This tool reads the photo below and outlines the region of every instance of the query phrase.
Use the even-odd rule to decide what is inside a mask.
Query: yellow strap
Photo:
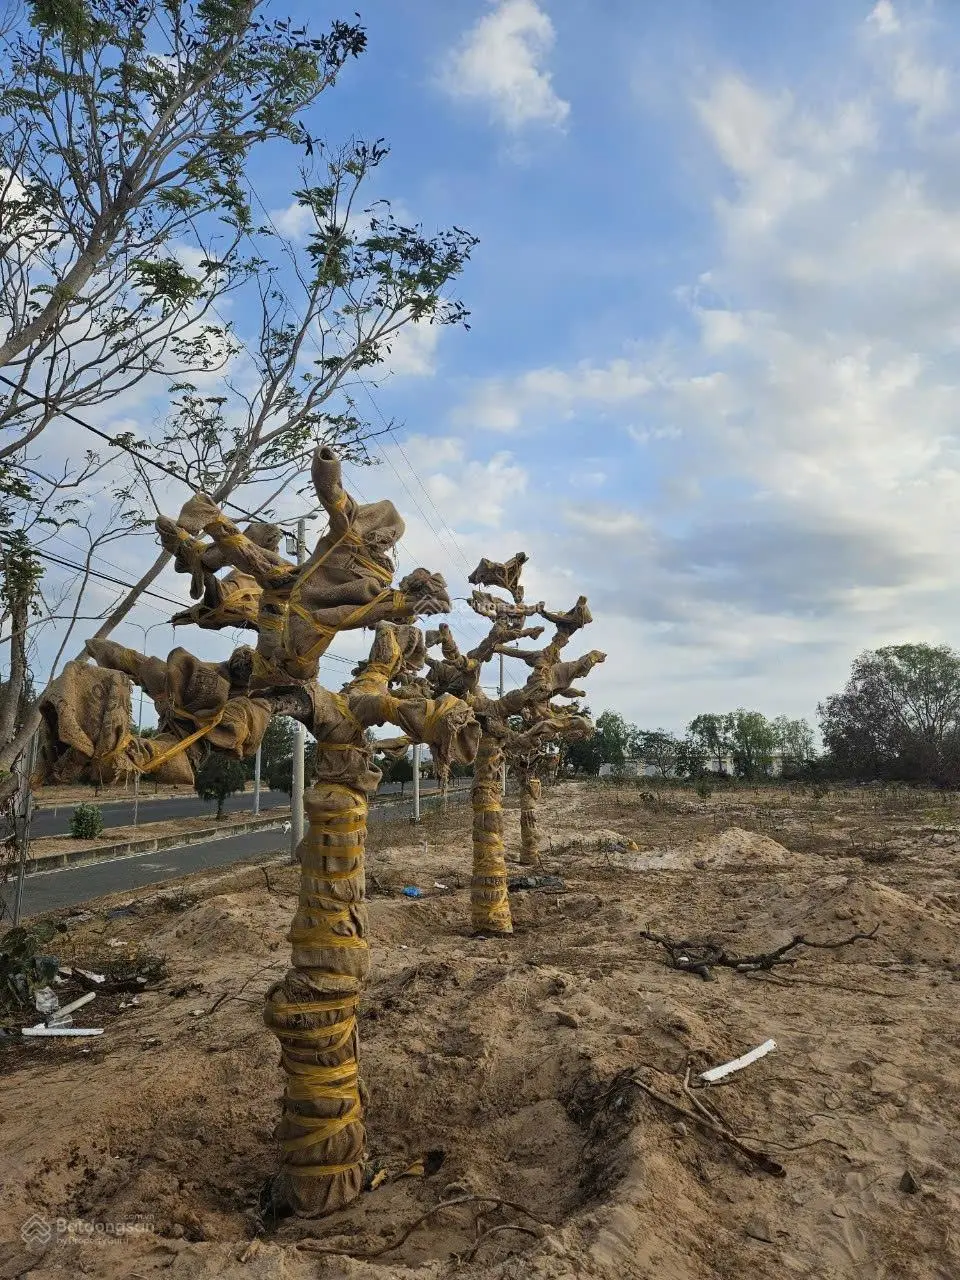
[[[432,741],[444,718],[451,707],[456,705],[458,700],[451,694],[445,693],[436,702],[428,701],[428,710],[424,718],[423,737],[428,743]]]
[[[323,930],[316,927],[312,928],[304,927],[299,929],[292,929],[288,935],[288,939],[293,946],[303,950],[322,950],[332,947],[352,949],[368,948],[368,944],[365,939],[353,935],[347,936],[335,934],[328,930]]]
[[[359,1001],[359,994],[352,994],[342,998],[321,1000],[301,1003],[291,1003],[275,1000],[271,1000],[268,1006],[269,1012],[277,1012],[285,1016],[300,1014],[340,1011],[350,1008],[355,1008]]]
[[[280,1146],[285,1151],[297,1150],[312,1146],[335,1135],[360,1120],[361,1109],[358,1101],[341,1117],[324,1117],[306,1116],[295,1113],[286,1112],[286,1120],[308,1130],[306,1133],[293,1137],[281,1139]]]
[[[160,753],[157,757],[152,758],[147,764],[138,770],[145,774],[153,772],[163,764],[183,752],[191,745],[212,731],[220,722],[223,718],[226,708],[224,707],[209,721],[200,725],[198,729]],[[190,718],[197,722],[197,717],[190,713],[174,708],[174,714],[180,717]]]
[[[91,760],[101,765],[108,765],[113,763],[126,749],[129,744],[133,741],[134,735],[127,730],[121,737],[117,745],[109,751],[100,756],[94,755]]]
[[[362,1166],[362,1160],[358,1160],[350,1164],[322,1165],[288,1165],[286,1171],[289,1175],[297,1177],[332,1177],[344,1173],[350,1172],[355,1169]]]

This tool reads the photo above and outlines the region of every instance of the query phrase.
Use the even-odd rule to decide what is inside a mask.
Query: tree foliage
[[[243,761],[229,756],[221,752],[213,751],[201,767],[195,773],[195,791],[202,800],[215,800],[217,804],[216,816],[218,820],[223,816],[224,804],[227,798],[232,794],[243,791],[246,781],[246,772]]]
[[[946,645],[906,644],[862,652],[854,661],[849,680],[841,693],[830,696],[818,707],[822,735],[829,754],[831,769],[837,776],[954,785],[960,784],[960,654]]]
[[[5,40],[5,74],[0,85],[0,304],[3,314],[0,367],[14,384],[0,398],[0,459],[16,454],[62,412],[100,402],[152,372],[208,370],[221,364],[232,348],[223,323],[209,324],[213,300],[255,268],[236,251],[253,220],[243,173],[252,148],[276,138],[304,145],[303,111],[366,44],[361,26],[337,21],[321,37],[312,37],[285,18],[267,18],[260,0],[28,0],[27,19]]]

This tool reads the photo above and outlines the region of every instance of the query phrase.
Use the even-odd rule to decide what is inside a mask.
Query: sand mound
[[[635,871],[704,869],[748,865],[755,867],[772,866],[787,866],[794,862],[794,855],[783,846],[768,837],[735,826],[726,829],[714,837],[681,846],[657,847],[637,852],[615,852],[611,859],[616,866]]]
[[[802,933],[814,939],[842,937],[878,926],[876,939],[868,944],[858,944],[858,959],[867,953],[862,948],[869,947],[869,956],[879,960],[894,960],[906,964],[926,964],[937,968],[954,965],[956,958],[956,939],[960,921],[960,914],[937,902],[922,901],[896,888],[853,876],[829,876],[799,899],[774,901],[769,904],[770,919],[791,934]]]
[[[186,955],[186,959],[216,958],[232,954],[267,957],[284,942],[284,931],[272,927],[257,908],[257,904],[234,894],[226,894],[197,904],[177,915],[155,935],[155,945],[160,952],[175,951]]]

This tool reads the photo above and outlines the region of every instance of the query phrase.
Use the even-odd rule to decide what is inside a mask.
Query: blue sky
[[[382,413],[404,424],[379,467],[354,475],[365,497],[391,496],[408,521],[400,569],[415,561],[442,572],[462,596],[466,564],[528,550],[530,595],[564,608],[585,591],[597,619],[582,641],[610,655],[588,681],[592,708],[614,707],[642,726],[680,728],[697,712],[744,706],[813,718],[817,701],[840,687],[857,651],[884,643],[958,640],[956,529],[960,480],[955,366],[960,334],[960,93],[955,62],[960,11],[952,4],[806,0],[801,4],[732,0],[631,3],[627,0],[378,0],[361,8],[370,48],[319,101],[310,124],[328,140],[385,136],[393,152],[371,188],[432,229],[457,223],[481,238],[457,291],[471,310],[471,330],[407,331],[393,357],[394,374],[374,393]],[[287,227],[296,178],[276,151],[262,153],[250,172],[275,218]],[[313,0],[277,0],[274,7],[318,28],[342,12]],[[227,651],[228,638],[177,634],[205,657]],[[113,560],[135,565],[145,552],[114,547]],[[338,644],[351,657],[364,647],[354,636]],[[183,594],[172,572],[163,589]]]

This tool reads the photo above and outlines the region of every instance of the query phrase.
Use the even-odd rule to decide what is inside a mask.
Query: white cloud
[[[414,376],[421,377],[434,375],[436,368],[436,352],[440,335],[440,326],[435,324],[408,322],[390,338],[390,350],[378,372],[378,376],[385,374],[396,376]]]
[[[286,208],[270,210],[269,218],[279,233],[295,244],[304,242],[311,230],[315,228],[315,218],[310,208],[294,200]]]
[[[876,42],[887,73],[889,86],[895,99],[915,109],[918,121],[924,123],[942,114],[950,106],[951,84],[947,69],[926,57],[923,50],[924,34],[922,21],[913,17],[908,23],[901,20],[890,0],[880,0],[865,21],[866,35]]]
[[[555,31],[549,16],[532,0],[500,0],[493,11],[485,15],[472,27],[459,47],[449,54],[439,73],[439,84],[451,97],[486,102],[494,120],[514,131],[533,124],[561,127],[569,114],[569,103],[560,98],[553,89],[550,73],[542,66],[555,41]]]
[[[648,394],[654,386],[653,378],[640,360],[615,358],[602,365],[584,361],[567,370],[556,367],[543,367],[531,370],[513,379],[491,379],[479,384],[462,404],[454,410],[454,420],[458,425],[475,427],[497,432],[515,432],[528,421],[547,415],[570,419],[579,409],[592,406],[602,410],[634,402]]]

